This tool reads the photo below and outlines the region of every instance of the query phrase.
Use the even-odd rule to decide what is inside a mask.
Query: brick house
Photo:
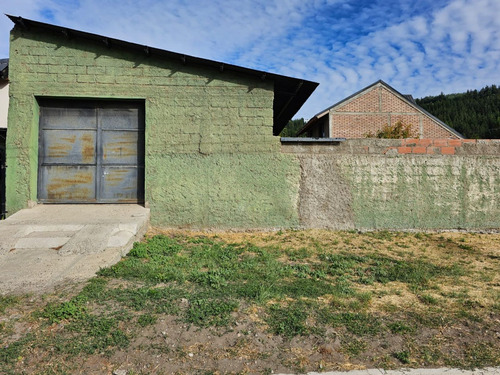
[[[297,183],[292,177],[298,167],[293,157],[281,154],[278,134],[316,88],[317,83],[181,54],[13,16],[8,17],[15,23],[10,38],[9,78],[10,82],[9,129],[7,137],[7,177],[6,198],[8,215],[36,203],[138,203],[150,206],[152,224],[178,227],[261,228],[297,225]]]
[[[412,132],[414,138],[442,138],[461,139],[462,135],[432,115],[416,104],[411,95],[403,95],[383,81],[379,80],[345,99],[322,111],[316,115],[299,131],[299,135],[305,133],[310,137],[319,138],[365,138],[369,133],[374,134],[385,125],[393,125],[399,121],[406,125],[411,125]]]

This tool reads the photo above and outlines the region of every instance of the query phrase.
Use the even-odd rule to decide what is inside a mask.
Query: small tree
[[[386,124],[382,129],[378,131],[374,134],[370,132],[365,135],[368,138],[377,138],[392,139],[396,139],[411,138],[415,136],[411,128],[413,126],[410,124],[405,124],[401,121],[397,121],[394,125],[390,125]]]

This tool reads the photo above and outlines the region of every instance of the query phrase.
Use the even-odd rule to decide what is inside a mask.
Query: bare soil
[[[374,334],[354,334],[344,326],[327,326],[317,332],[289,337],[272,333],[265,319],[265,306],[243,303],[231,315],[231,323],[226,326],[202,328],[185,322],[176,315],[158,314],[154,323],[138,329],[137,325],[121,320],[120,327],[131,339],[126,347],[89,354],[81,353],[70,355],[56,346],[58,335],[68,335],[65,321],[49,325],[34,313],[41,310],[50,302],[67,300],[79,292],[85,284],[69,285],[51,294],[43,296],[23,296],[13,303],[6,303],[3,312],[0,305],[0,345],[4,350],[29,335],[35,337],[14,360],[0,360],[0,372],[35,374],[111,374],[117,370],[126,370],[128,374],[262,374],[374,368],[426,367],[479,367],[500,364],[500,234],[433,233],[420,235],[395,233],[386,237],[346,232],[304,231],[233,233],[203,233],[153,230],[148,236],[161,233],[171,236],[207,237],[230,243],[249,243],[264,247],[274,246],[284,250],[326,248],[330,251],[347,251],[359,254],[378,254],[401,260],[419,258],[443,266],[461,264],[468,272],[459,278],[440,279],[439,284],[425,291],[424,298],[399,282],[379,283],[358,286],[359,291],[369,293],[372,297],[364,311],[376,317],[384,328]],[[406,323],[416,329],[404,332],[389,328],[396,322]],[[130,281],[117,280],[110,282],[109,287],[126,286]],[[333,298],[326,296],[319,302],[331,304]],[[317,260],[313,250],[308,262]],[[180,308],[186,308],[187,301],[180,301]],[[109,309],[116,307],[110,302]]]

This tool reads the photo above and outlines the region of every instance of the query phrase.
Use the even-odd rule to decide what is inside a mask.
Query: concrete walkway
[[[453,368],[422,369],[405,369],[393,370],[373,369],[332,372],[323,372],[319,373],[315,372],[308,373],[307,375],[500,375],[500,368],[494,367],[471,370],[465,370]],[[285,375],[283,374],[276,374],[279,375]]]
[[[134,242],[142,237],[148,228],[150,210],[138,205],[39,205],[34,208],[21,210],[0,223],[0,294],[43,293],[68,283],[85,280],[93,276],[99,269],[114,264],[131,249]]]

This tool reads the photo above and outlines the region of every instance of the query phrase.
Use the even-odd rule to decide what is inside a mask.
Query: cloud
[[[500,80],[500,20],[497,16],[500,12],[500,2],[493,0],[458,0],[449,2],[446,6],[408,18],[399,17],[400,21],[371,31],[367,34],[356,37],[343,44],[321,45],[321,40],[310,40],[318,45],[322,55],[330,55],[332,63],[322,72],[314,67],[317,63],[314,58],[309,58],[309,64],[312,68],[301,73],[310,79],[320,81],[321,85],[298,114],[309,117],[334,103],[379,79],[383,79],[403,93],[411,93],[415,96],[437,95],[441,92],[458,92],[493,84],[498,84]]]
[[[411,93],[417,97],[445,92],[458,92],[500,82],[500,6],[500,0],[402,0],[393,3],[385,0],[191,0],[187,2],[183,0],[144,0],[140,2],[133,0],[7,0],[3,12],[134,42],[193,55],[320,82],[319,87],[298,115],[306,118],[381,78],[403,93]],[[13,26],[7,18],[0,17],[0,57],[7,55],[8,31]]]

